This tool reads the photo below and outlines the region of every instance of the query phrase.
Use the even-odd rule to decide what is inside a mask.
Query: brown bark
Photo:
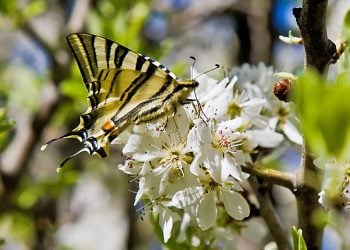
[[[305,64],[305,68],[314,68],[320,73],[326,73],[333,56],[336,52],[336,47],[334,43],[328,39],[326,25],[326,17],[328,0],[303,0],[302,7],[293,9],[293,13],[299,26],[305,50],[305,55],[306,59]],[[313,157],[307,146],[303,146],[303,158],[300,171],[301,181],[302,185],[298,187],[296,194],[298,209],[299,226],[302,230],[304,239],[307,245],[308,249],[320,249],[323,229],[314,224],[312,220],[316,209],[321,209],[318,200],[318,192],[320,191],[321,183],[318,177],[318,172],[313,162]]]

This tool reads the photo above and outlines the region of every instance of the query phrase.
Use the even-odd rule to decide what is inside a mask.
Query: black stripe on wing
[[[84,83],[88,83],[94,80],[94,76],[95,76],[97,71],[97,67],[96,56],[94,46],[94,36],[84,36],[80,34],[72,34],[66,37],[69,46],[75,58],[81,73]]]
[[[139,55],[136,62],[135,69],[135,70],[140,71],[141,71],[142,67],[146,61],[145,57],[140,55]]]
[[[113,44],[113,42],[111,40],[107,39],[105,41],[105,50],[106,58],[107,68],[111,66],[109,64],[111,53],[111,48]]]
[[[121,67],[123,64],[123,62],[125,58],[129,51],[130,50],[124,47],[125,46],[118,45],[116,49],[115,50],[115,54],[114,61],[116,68],[121,68]]]
[[[109,97],[113,90],[114,86],[117,82],[117,78],[122,71],[118,71],[116,72],[115,72],[110,84],[109,88],[104,101],[105,103],[106,104]]]
[[[117,119],[116,118],[121,110],[126,106],[128,102],[122,103],[124,104],[119,110],[112,118],[116,125],[117,124],[121,123],[127,120],[134,120],[136,119],[132,117],[140,116],[141,115],[140,110],[141,110],[147,105],[154,103],[155,100],[159,100],[159,99],[163,93],[169,92],[169,96],[175,94],[172,92],[181,90],[182,89],[182,85],[178,86],[179,88],[175,88],[174,91],[170,91],[168,88],[175,80],[169,76],[165,81],[160,89],[149,98],[141,101],[131,110],[128,113],[121,117]],[[136,85],[132,92],[129,93],[128,98],[129,102],[132,98],[137,92],[140,87],[147,82],[151,76],[150,75],[147,79],[146,76],[141,82],[141,83]],[[152,107],[152,110],[156,111],[162,108],[166,101],[162,100],[162,104],[158,106]],[[149,114],[153,112],[154,111],[147,112],[149,111],[145,110],[141,113]]]
[[[116,115],[118,114],[119,110],[123,109],[129,102],[133,96],[138,90],[141,87],[152,77],[156,70],[156,67],[153,65],[151,63],[146,73],[142,74],[141,74],[133,80],[129,86],[123,93],[120,98],[123,103],[122,104]]]

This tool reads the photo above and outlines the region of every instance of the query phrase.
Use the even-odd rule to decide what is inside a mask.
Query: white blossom
[[[261,98],[265,100],[263,113],[269,125],[270,129],[283,132],[284,135],[293,143],[301,145],[302,143],[302,138],[299,130],[297,127],[299,122],[295,118],[294,106],[292,102],[285,103],[278,100],[273,94],[272,89],[277,79],[274,75],[272,67],[267,67],[261,63],[257,67],[245,64],[240,68],[233,68],[231,73],[238,76],[237,87],[247,92],[250,99],[257,98]]]
[[[165,117],[153,123],[142,124],[133,127],[133,135],[130,132],[122,152],[127,158],[124,164],[119,166],[120,170],[132,176],[134,181],[138,181],[138,187],[135,204],[141,202],[147,211],[152,211],[159,219],[159,224],[163,232],[163,239],[166,243],[173,236],[175,223],[179,220],[176,240],[180,242],[188,241],[193,246],[198,246],[209,241],[210,237],[218,237],[215,230],[224,230],[220,217],[223,213],[234,221],[240,221],[249,216],[249,203],[243,195],[244,190],[242,184],[250,176],[242,171],[242,165],[254,165],[253,155],[257,153],[259,148],[276,148],[284,142],[295,143],[301,143],[301,138],[297,128],[297,121],[292,121],[293,109],[290,105],[282,103],[273,96],[272,89],[274,78],[272,69],[261,64],[257,67],[245,66],[233,69],[234,76],[218,81],[204,75],[197,78],[200,87],[188,98],[194,102],[178,107],[174,116]],[[196,230],[202,230],[208,233],[209,238],[203,238],[199,234],[195,234]],[[227,242],[234,238],[232,232],[226,231],[224,237]]]
[[[320,159],[315,160],[315,165],[323,169],[324,171],[324,179],[323,183],[322,190],[319,194],[319,202],[325,207],[329,209],[340,208],[347,212],[350,211],[350,162],[338,162],[334,160],[323,161]]]

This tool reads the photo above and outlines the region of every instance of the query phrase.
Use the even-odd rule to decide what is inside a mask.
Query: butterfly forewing
[[[153,73],[162,77],[171,76],[173,79],[177,77],[168,69],[156,61],[139,53],[137,53],[127,48],[108,39],[98,36],[90,34],[72,34],[67,37],[67,41],[75,57],[82,75],[84,82],[87,83],[95,81],[99,70],[111,68],[128,69],[143,72],[147,72],[149,68],[155,66],[157,70]]]
[[[67,36],[67,40],[76,60],[88,91],[88,107],[85,113],[81,115],[80,124],[71,132],[59,138],[76,137],[85,144],[83,149],[92,154],[97,153],[103,157],[108,155],[109,144],[130,124],[150,121],[166,115],[171,115],[175,110],[176,106],[184,102],[190,93],[199,84],[194,81],[181,81],[164,66],[150,58],[142,55],[112,41],[101,37],[89,34],[72,34]]]

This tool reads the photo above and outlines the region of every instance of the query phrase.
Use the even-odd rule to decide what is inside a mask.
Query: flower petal
[[[199,201],[199,199],[203,197],[203,188],[198,186],[196,187],[188,187],[175,193],[172,197],[172,200],[166,205],[169,206],[173,206],[177,208],[182,209],[191,205],[192,205],[198,201]]]
[[[303,141],[299,131],[297,129],[288,119],[285,124],[281,125],[282,129],[284,133],[288,138],[291,141],[297,144],[301,145]]]
[[[145,134],[134,134],[132,135],[131,135],[127,143],[123,149],[123,154],[131,157],[135,160],[137,160],[143,162],[147,161],[151,161],[157,158],[162,157],[166,155],[166,151],[160,149],[161,145],[161,139],[152,137]],[[155,147],[158,145],[159,148]]]
[[[244,200],[243,196],[236,192],[232,192],[232,191],[226,189],[222,189],[222,196],[225,209],[229,215],[233,218],[237,220],[242,220],[249,215],[250,211],[249,205],[245,199]]]
[[[204,197],[200,203],[197,208],[197,221],[198,225],[202,230],[206,230],[214,226],[216,222],[217,214],[216,204],[215,201],[214,192],[210,192],[206,194],[205,193]]]
[[[187,234],[186,234],[188,226],[190,225],[191,219],[191,215],[189,213],[185,212],[181,220],[181,223],[178,237],[177,238],[177,242],[184,242],[187,238]]]
[[[171,212],[167,209],[160,209],[159,218],[159,224],[162,229],[163,235],[163,239],[165,243],[167,243],[171,236],[171,232],[173,227],[174,219]]]
[[[228,177],[231,176],[235,178],[237,180],[242,181],[242,174],[241,169],[237,166],[237,162],[232,158],[228,157],[224,157],[221,161],[221,178],[223,181],[227,181]]]
[[[283,140],[283,136],[280,134],[276,132],[268,130],[249,130],[245,133],[250,137],[250,139],[262,147],[271,148],[278,146]]]

